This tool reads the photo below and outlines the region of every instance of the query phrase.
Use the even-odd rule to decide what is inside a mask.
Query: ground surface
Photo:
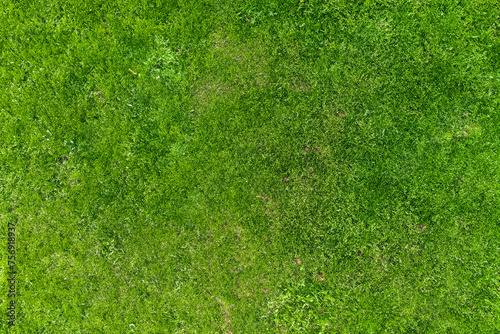
[[[398,1],[394,0],[246,1],[175,0],[171,1],[2,1],[0,5],[0,156],[2,315],[7,308],[7,223],[16,223],[16,327],[8,327],[5,315],[0,329],[17,333],[500,333],[500,7],[497,1]]]

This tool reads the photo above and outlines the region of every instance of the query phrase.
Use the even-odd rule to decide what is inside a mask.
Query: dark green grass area
[[[14,333],[500,333],[500,7],[496,1],[420,1],[372,0],[238,1],[181,0],[175,1],[3,1],[0,5],[0,151],[1,331]],[[16,223],[16,325],[10,328],[6,314],[8,302],[7,223]]]

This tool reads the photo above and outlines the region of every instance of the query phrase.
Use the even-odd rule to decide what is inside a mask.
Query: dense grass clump
[[[494,333],[500,332],[500,7],[496,1],[302,0],[243,1],[179,0],[162,2],[132,1],[3,1],[0,5],[0,138],[1,286],[2,331],[13,333]],[[8,223],[16,223],[16,326],[8,326]]]

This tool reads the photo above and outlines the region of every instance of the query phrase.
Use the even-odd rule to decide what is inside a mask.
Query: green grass
[[[175,0],[171,1],[3,1],[0,5],[0,122],[1,290],[2,333],[500,333],[500,6],[494,0],[454,1],[345,0],[265,1]],[[7,224],[16,221],[17,318],[15,327],[8,326]]]

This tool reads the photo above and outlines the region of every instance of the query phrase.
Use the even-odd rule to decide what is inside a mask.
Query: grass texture
[[[2,321],[0,331],[8,333],[428,333],[500,333],[500,5],[495,0],[365,0],[314,0],[24,1],[3,0],[0,4],[0,196],[1,248],[0,281]],[[16,326],[8,326],[7,224],[16,224]]]

